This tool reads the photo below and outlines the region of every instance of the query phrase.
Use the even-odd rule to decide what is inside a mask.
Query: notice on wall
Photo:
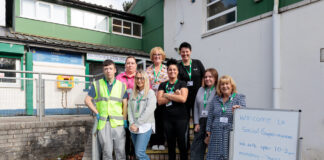
[[[0,0],[0,26],[6,26],[6,7],[5,0]]]
[[[107,54],[91,53],[87,53],[87,60],[98,61],[102,62],[108,59],[109,59],[115,62],[115,63],[124,64],[125,64],[126,57],[122,56],[113,55]]]
[[[68,64],[79,65],[83,65],[83,61],[82,56],[81,54],[77,54],[58,52],[53,52],[41,50],[33,50],[33,60],[36,61],[42,62],[59,63]]]
[[[234,115],[234,125],[233,152],[232,150],[234,160],[296,160],[298,156],[299,123],[300,111],[276,110],[252,109],[236,109]]]

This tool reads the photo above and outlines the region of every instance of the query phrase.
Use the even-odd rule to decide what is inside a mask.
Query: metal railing
[[[96,75],[81,75],[77,74],[55,73],[42,72],[22,71],[0,69],[0,73],[15,73],[19,75],[15,77],[8,77],[0,76],[0,117],[17,116],[37,116],[41,122],[43,116],[48,115],[53,115],[86,114],[90,113],[90,111],[84,104],[84,99],[93,81],[97,78],[102,76],[102,74]],[[57,80],[58,75],[73,76],[75,80]],[[66,84],[67,83],[73,84],[73,88],[59,88],[58,83]],[[24,78],[27,77],[34,77],[32,78]]]

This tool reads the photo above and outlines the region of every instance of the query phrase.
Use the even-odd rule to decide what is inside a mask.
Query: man
[[[97,133],[100,146],[102,150],[102,156],[103,160],[112,160],[113,158],[112,153],[114,148],[115,155],[117,160],[125,160],[125,132],[124,127],[127,127],[126,119],[127,117],[127,98],[126,85],[120,81],[115,79],[116,67],[114,62],[110,60],[105,60],[103,63],[103,68],[104,78],[99,80],[95,81],[87,95],[85,99],[85,103],[96,115],[98,122],[97,128],[98,132]],[[95,101],[96,107],[95,106],[92,101]]]

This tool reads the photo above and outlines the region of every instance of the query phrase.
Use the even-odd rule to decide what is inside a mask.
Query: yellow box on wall
[[[60,75],[58,76],[57,77],[57,81],[58,79],[57,83],[57,87],[60,88],[64,89],[65,88],[72,88],[74,87],[74,83],[73,80],[74,82],[74,77],[72,76],[68,76]]]

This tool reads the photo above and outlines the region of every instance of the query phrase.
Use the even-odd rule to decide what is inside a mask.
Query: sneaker
[[[165,146],[163,145],[159,145],[159,150],[165,150]]]
[[[158,145],[153,145],[152,148],[152,150],[159,150]]]

